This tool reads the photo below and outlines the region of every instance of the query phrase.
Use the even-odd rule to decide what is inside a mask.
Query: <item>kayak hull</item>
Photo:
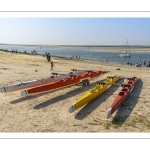
[[[85,72],[79,75],[69,77],[65,79],[63,79],[59,81],[48,84],[47,84],[33,88],[31,88],[27,90],[22,91],[21,94],[23,97],[26,96],[30,95],[35,94],[41,93],[49,91],[57,90],[61,88],[63,88],[76,84],[80,83],[86,80],[89,80],[104,74],[108,72],[106,71],[100,71],[102,70],[95,72],[86,72],[85,74]]]
[[[98,83],[96,87],[91,90],[79,99],[73,104],[70,106],[69,111],[71,113],[78,109],[79,108],[93,100],[103,93],[109,88],[113,85],[110,83],[114,83],[117,82],[119,78],[118,76],[113,76],[115,77],[109,77],[103,82],[105,83]]]
[[[107,119],[110,118],[111,115],[121,106],[128,97],[132,91],[135,85],[138,80],[138,77],[134,77],[129,79],[128,80],[128,81],[126,85],[125,86],[124,84],[122,89],[116,97],[110,107],[107,113]]]
[[[61,80],[62,79],[70,77],[70,75],[77,75],[81,74],[85,72],[87,72],[87,70],[84,70],[80,71],[76,70],[76,71],[68,73],[69,74],[58,74],[56,73],[50,77],[45,78],[38,80],[34,80],[26,82],[22,82],[17,84],[1,87],[3,88],[0,88],[0,92],[2,93],[7,92],[11,92],[24,89],[30,88],[43,85],[46,84],[52,83],[52,82]]]

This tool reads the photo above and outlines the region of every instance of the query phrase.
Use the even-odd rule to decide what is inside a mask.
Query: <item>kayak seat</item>
[[[97,89],[93,89],[89,92],[94,93],[95,93],[99,90]]]
[[[99,72],[93,72],[93,74],[97,74]]]
[[[86,73],[85,76],[89,76],[89,73]]]
[[[84,75],[80,75],[77,77],[81,77],[79,78],[84,77]]]
[[[123,84],[120,86],[124,87],[128,87],[132,86],[128,83],[129,84]]]
[[[69,77],[68,80],[73,80],[73,77]]]
[[[112,78],[109,78],[109,80],[108,78],[106,82],[112,82]]]
[[[130,89],[124,88],[120,91],[128,92],[129,90]]]
[[[124,96],[126,93],[123,91],[122,90],[119,94],[120,96]]]
[[[132,81],[127,82],[130,84],[134,84],[134,82]]]
[[[65,80],[63,79],[58,82],[65,82]]]

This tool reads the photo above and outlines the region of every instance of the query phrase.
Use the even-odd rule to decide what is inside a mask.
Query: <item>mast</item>
[[[127,39],[126,49],[126,53],[127,53],[128,43],[128,37]]]
[[[128,44],[129,53],[130,53],[130,49]]]

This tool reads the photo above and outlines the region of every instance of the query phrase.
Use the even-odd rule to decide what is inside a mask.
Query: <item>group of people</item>
[[[16,50],[12,49],[12,53],[18,54],[17,53],[17,48]]]
[[[34,53],[36,56],[37,52],[37,51],[33,50],[34,51],[31,51],[32,56]]]
[[[51,57],[50,53],[48,53],[46,52],[45,54],[48,62],[51,62]]]
[[[131,63],[133,62],[129,63],[128,61],[127,65],[131,65],[132,67],[132,65],[136,67],[142,67],[142,64],[143,64],[144,67],[150,67],[150,60],[148,64],[147,64],[145,60],[143,63],[142,62],[138,63]]]
[[[76,56],[72,55],[72,59],[80,59],[80,55],[76,55],[78,54],[74,55]]]
[[[47,53],[45,53],[46,57],[48,63],[49,61],[51,66],[50,70],[53,70],[54,65],[55,66],[53,62],[51,61],[51,57],[50,53],[45,52]]]

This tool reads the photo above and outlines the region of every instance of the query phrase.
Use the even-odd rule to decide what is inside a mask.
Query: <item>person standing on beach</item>
[[[47,60],[49,63],[49,53],[47,53]]]
[[[49,60],[51,63],[51,56],[49,52]]]
[[[47,52],[45,53],[46,57],[46,58],[48,62],[48,53]]]
[[[53,62],[51,62],[51,69],[49,70],[53,70],[54,65],[55,66]]]
[[[77,58],[77,53],[76,55],[76,60]]]
[[[47,55],[48,62],[51,62],[51,57],[49,52]]]

